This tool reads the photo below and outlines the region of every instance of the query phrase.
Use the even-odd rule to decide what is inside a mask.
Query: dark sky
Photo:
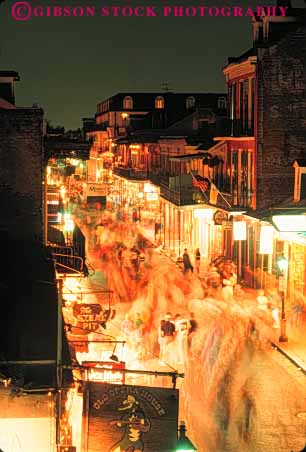
[[[162,81],[167,81],[173,91],[208,92],[221,91],[225,89],[222,67],[226,64],[228,56],[237,56],[251,46],[251,18],[219,17],[137,17],[102,17],[98,14],[94,17],[35,17],[27,21],[16,21],[11,18],[11,8],[16,0],[7,0],[0,8],[1,69],[17,70],[21,77],[16,90],[17,106],[30,106],[35,102],[44,108],[46,116],[55,125],[60,124],[68,128],[78,128],[81,124],[81,118],[95,115],[96,103],[120,91],[160,91]],[[263,1],[208,0],[204,2],[197,0],[155,0],[110,0],[28,0],[33,5],[65,5],[76,6],[95,5],[97,10],[102,6],[155,5],[160,12],[163,5],[208,6],[233,6],[276,5],[275,0]],[[292,3],[297,7],[305,6],[303,0],[297,0]]]

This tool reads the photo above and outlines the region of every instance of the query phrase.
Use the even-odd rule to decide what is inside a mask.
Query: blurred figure
[[[234,298],[239,301],[242,301],[245,297],[245,293],[241,285],[240,284],[236,284],[233,288],[234,294]]]
[[[195,271],[198,276],[200,272],[200,270],[201,254],[199,248],[197,248],[195,252]]]
[[[261,289],[259,290],[258,291],[258,295],[256,299],[258,306],[258,308],[262,310],[267,311],[268,307],[268,299],[265,295],[264,292],[265,291]]]
[[[221,267],[221,273],[222,289],[221,291],[223,300],[227,302],[233,301],[234,295],[234,286],[236,285],[237,281],[237,276],[234,272],[234,268],[230,261],[224,263],[223,267]]]
[[[140,313],[136,313],[135,317],[134,326],[134,331],[135,343],[136,353],[137,359],[141,359],[144,357],[143,336],[144,324],[142,319]]]
[[[185,318],[181,318],[179,317],[176,321],[176,333],[175,337],[176,345],[176,351],[177,357],[176,364],[181,365],[185,365],[187,356],[187,343],[189,324],[189,320]]]
[[[140,253],[136,246],[134,244],[130,250],[130,258],[132,266],[134,269],[136,276],[139,270],[139,259]]]
[[[175,326],[173,322],[171,320],[172,315],[168,312],[165,316],[164,320],[161,324],[160,330],[161,329],[160,335],[162,339],[162,346],[161,350],[160,361],[162,361],[169,362],[169,358],[171,359],[169,351],[169,345],[173,342],[175,335]]]
[[[183,260],[183,272],[184,274],[189,273],[189,271],[193,272],[193,267],[191,263],[189,255],[187,249],[184,249]]]
[[[272,289],[274,290],[271,290],[268,296],[268,305],[270,306],[271,312],[272,322],[273,320],[272,328],[280,328],[280,323],[279,308],[281,303],[281,299],[276,289]]]
[[[191,346],[193,334],[195,333],[198,328],[198,324],[196,320],[195,321],[195,316],[193,312],[190,312],[189,321],[188,338],[188,347],[190,347]]]
[[[101,221],[97,226],[96,229],[95,233],[96,235],[96,245],[100,245],[101,243],[101,238],[103,231],[103,226]]]
[[[131,337],[135,329],[135,325],[134,322],[129,314],[126,314],[124,319],[121,324],[121,332],[125,339],[127,340],[131,339]]]

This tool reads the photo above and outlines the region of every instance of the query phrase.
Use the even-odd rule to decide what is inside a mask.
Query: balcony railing
[[[121,167],[114,167],[113,172],[116,175],[132,180],[144,180],[148,179],[148,175],[147,171],[141,170],[136,170],[135,168]]]
[[[186,188],[174,189],[170,189],[167,184],[161,182],[160,187],[160,195],[164,198],[173,203],[180,206],[185,205],[190,205],[197,204],[200,202],[206,202],[203,195],[200,191],[192,189],[194,187]]]
[[[222,128],[222,132],[218,132],[225,136],[242,137],[240,136],[246,137],[250,136],[248,137],[254,136],[254,130],[253,123],[250,128],[249,125],[242,122],[243,121],[239,119],[231,120],[229,119],[224,121]]]
[[[169,177],[165,174],[161,173],[159,174],[155,174],[149,173],[149,175],[148,176],[151,182],[156,185],[161,185],[162,183],[167,184]]]

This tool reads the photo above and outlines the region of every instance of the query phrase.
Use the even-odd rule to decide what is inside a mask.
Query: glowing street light
[[[180,424],[179,431],[179,435],[177,443],[176,451],[174,452],[197,452],[196,448],[189,439],[186,435],[186,427],[184,422],[182,421]]]

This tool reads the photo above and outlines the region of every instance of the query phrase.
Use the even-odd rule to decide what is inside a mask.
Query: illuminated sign
[[[83,443],[86,443],[88,452],[97,452],[97,445],[103,444],[103,451],[140,450],[145,452],[172,451],[176,450],[177,440],[178,410],[178,401],[179,395],[178,390],[174,389],[126,385],[117,385],[102,383],[88,382],[87,387],[85,405],[86,430],[83,430]]]
[[[216,225],[222,225],[223,222],[226,222],[228,217],[226,213],[222,211],[218,210],[214,213],[214,214],[213,218]]]
[[[213,210],[211,209],[194,209],[194,218],[199,219],[204,219],[211,220],[213,216]]]
[[[246,240],[246,221],[235,221],[233,224],[233,234],[234,240],[239,241]]]
[[[302,214],[304,215],[276,215],[272,216],[272,220],[278,230],[282,232],[306,232],[306,214]]]
[[[151,192],[153,193],[146,193],[146,199],[149,201],[154,201],[158,200],[158,194],[156,193]]]
[[[123,371],[125,368],[125,362],[99,362],[83,361],[82,366],[88,367],[88,380],[91,381],[101,382],[115,384],[125,384],[125,374]]]
[[[145,183],[144,184],[144,192],[147,193],[155,193],[157,192],[157,188],[155,186],[148,182],[147,182]]]
[[[93,184],[88,184],[86,188],[86,195],[87,197],[94,196],[107,196],[109,192],[109,188],[108,186],[104,184],[100,184],[92,183]]]
[[[260,239],[259,250],[259,254],[267,254],[272,255],[273,253],[273,242],[274,230],[273,226],[269,225],[261,225],[260,230]]]
[[[95,331],[97,330],[99,326],[101,321],[103,320],[102,309],[101,305],[97,304],[90,304],[78,303],[73,306],[73,314],[77,321],[77,326],[86,330]]]

